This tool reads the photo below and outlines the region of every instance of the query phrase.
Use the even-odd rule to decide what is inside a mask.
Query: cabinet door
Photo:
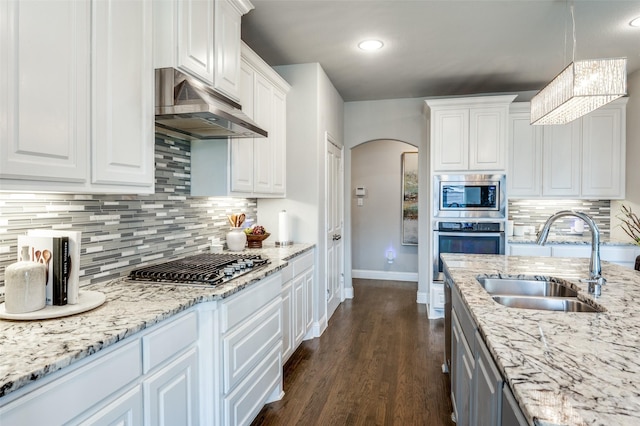
[[[305,318],[305,323],[304,334],[308,333],[311,329],[313,324],[313,297],[314,285],[313,287],[314,279],[314,270],[310,268],[305,274],[305,288],[304,292],[305,304],[304,314]]]
[[[240,90],[240,81],[241,31],[241,15],[232,5],[229,0],[215,0],[215,59],[216,63],[215,68],[215,88],[233,99],[238,99]]]
[[[451,379],[452,400],[457,423],[461,425],[473,424],[472,416],[472,386],[475,363],[473,354],[468,344],[459,322],[455,309],[452,309],[452,357],[453,369]]]
[[[239,139],[230,139],[230,191],[235,192],[249,193],[253,192],[254,172],[254,165],[253,161],[254,153],[254,138],[241,138]],[[241,69],[240,101],[242,106],[242,111],[252,119],[254,115],[254,86],[256,71],[248,65],[242,62]]]
[[[623,137],[625,133],[623,115],[620,107],[609,108],[605,107],[597,110],[583,117],[582,122],[582,197],[588,197],[613,199],[618,198],[624,198],[625,190],[624,186],[625,178],[625,163],[623,156],[625,146]]]
[[[509,121],[509,147],[508,154],[509,158],[508,165],[508,197],[540,197],[542,190],[542,127],[530,125],[530,114],[511,114]]]
[[[501,418],[501,426],[527,426],[529,423],[524,416],[516,400],[506,383],[503,387],[502,397]]]
[[[305,309],[306,305],[305,294],[306,296],[305,287],[306,278],[304,274],[295,277],[293,283],[293,300],[294,312],[293,319],[294,341],[295,342],[294,346],[297,347],[304,337],[306,328]]]
[[[293,315],[292,281],[288,281],[283,284],[281,296],[282,296],[282,353],[283,363],[286,362],[294,351],[293,326],[292,320]]]
[[[179,0],[177,4],[177,32],[178,44],[177,48],[178,68],[203,80],[211,85],[214,84],[214,9],[214,0]]]
[[[143,382],[145,405],[145,425],[199,425],[198,415],[199,411],[198,398],[198,360],[196,348],[192,348]]]
[[[108,403],[102,408],[90,417],[83,421],[79,422],[73,421],[72,424],[78,424],[81,426],[111,426],[115,425],[124,426],[134,426],[141,425],[143,421],[142,392],[138,384],[134,388]]]
[[[484,108],[472,108],[469,113],[469,170],[502,170],[506,169],[506,136],[505,132],[507,115],[505,108]]]
[[[273,157],[272,116],[272,86],[267,79],[259,74],[256,73],[254,99],[254,119],[257,124],[264,127],[270,135],[266,138],[256,139],[254,143],[254,192],[259,193],[271,193],[273,188],[272,179]]]
[[[433,139],[432,143],[434,150],[434,171],[461,170],[467,170],[469,163],[469,109],[461,109],[459,110],[438,110],[434,111],[432,124],[434,131],[432,135]]]
[[[151,2],[111,0],[94,0],[92,4],[94,44],[93,54],[92,165],[92,184],[132,185],[146,188],[146,192],[152,192],[154,184],[154,124],[153,107],[152,18]]]
[[[577,120],[571,123],[564,125],[545,126],[543,132],[543,196],[571,196],[575,197],[580,195],[581,140],[581,121]]]
[[[473,396],[474,394],[474,402],[472,405],[474,412],[475,424],[479,426],[492,426],[500,424],[500,420],[502,397],[501,395],[503,382],[502,378],[494,363],[489,351],[481,337],[479,332],[476,331],[475,336],[476,341],[475,348],[477,353],[476,358]]]
[[[90,3],[71,0],[32,1],[9,0],[0,2],[0,141],[0,178],[6,178],[62,182],[86,182],[88,175],[88,143],[90,136]],[[31,184],[27,184],[29,189],[49,189]]]
[[[272,123],[269,132],[269,136],[271,143],[273,152],[272,171],[272,188],[271,190],[273,194],[285,195],[286,191],[286,95],[281,91],[274,89],[272,99]]]

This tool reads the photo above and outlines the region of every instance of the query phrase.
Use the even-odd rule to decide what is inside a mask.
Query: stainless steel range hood
[[[211,88],[198,80],[174,68],[161,68],[155,70],[155,125],[156,133],[178,139],[185,140],[199,140],[235,138],[256,138],[267,137],[267,131],[263,130],[241,111],[241,106],[237,103],[216,92]]]

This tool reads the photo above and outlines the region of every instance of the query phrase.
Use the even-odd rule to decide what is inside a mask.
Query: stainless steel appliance
[[[437,197],[434,203],[433,216],[437,218],[506,218],[506,180],[505,175],[497,174],[488,175],[474,174],[465,174],[461,175],[434,175],[434,193]]]
[[[264,259],[260,255],[219,253],[205,253],[142,268],[134,270],[129,274],[129,279],[136,280],[205,286],[219,285],[250,272],[255,271],[269,263],[269,259]]]
[[[245,114],[241,111],[241,105],[214,90],[199,80],[173,68],[161,68],[155,70],[155,116],[156,132],[163,135],[183,140],[201,140],[235,138],[261,138],[269,136],[267,131],[263,130]]]
[[[454,221],[435,221],[434,226],[433,271],[434,282],[444,281],[445,305],[445,364],[442,368],[445,372],[449,371],[451,363],[451,283],[444,280],[443,265],[439,254],[446,253],[491,254],[505,254],[505,242],[504,221],[483,222],[479,221],[470,222]]]

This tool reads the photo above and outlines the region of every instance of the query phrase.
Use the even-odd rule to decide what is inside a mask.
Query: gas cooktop
[[[258,269],[271,262],[267,259],[263,259],[260,255],[215,253],[207,253],[191,256],[177,260],[133,270],[129,275],[129,279],[136,280],[166,283],[208,286],[218,285]]]

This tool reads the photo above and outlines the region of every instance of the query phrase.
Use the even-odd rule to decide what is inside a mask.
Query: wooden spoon
[[[239,215],[238,220],[238,225],[236,226],[240,227],[244,222],[246,217],[247,216],[243,213]]]
[[[45,249],[42,254],[42,256],[43,256],[46,269],[46,280],[48,283],[49,269],[49,264],[52,256],[50,251]]]

